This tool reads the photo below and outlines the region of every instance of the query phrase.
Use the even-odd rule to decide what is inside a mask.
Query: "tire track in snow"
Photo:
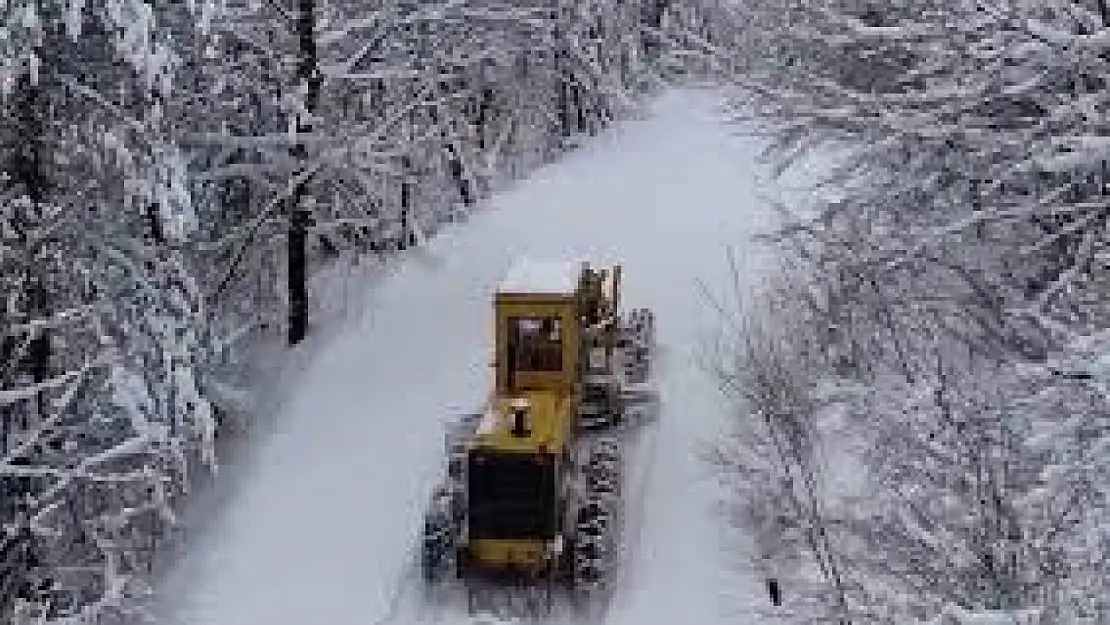
[[[626,521],[631,520],[634,525],[633,531],[626,533],[622,541],[625,547],[623,551],[617,577],[616,594],[606,607],[606,613],[611,609],[615,600],[626,598],[631,576],[631,565],[634,561],[643,537],[644,518],[646,513],[647,492],[652,479],[657,457],[660,427],[658,423],[650,423],[638,436],[637,447],[643,456],[638,463],[639,480],[631,502],[635,504],[635,515],[626,515]]]
[[[402,607],[406,604],[406,599],[419,589],[419,572],[416,563],[418,556],[419,544],[415,544],[407,553],[406,563],[399,577],[397,586],[389,596],[386,604],[387,608],[385,613],[372,622],[372,625],[390,625],[399,621],[402,614]]]

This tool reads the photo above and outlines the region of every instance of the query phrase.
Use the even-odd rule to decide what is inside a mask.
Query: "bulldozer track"
[[[640,457],[636,467],[630,474],[639,480],[631,494],[631,499],[626,499],[625,524],[625,533],[622,539],[623,551],[617,573],[614,596],[605,604],[600,620],[604,622],[616,601],[626,595],[631,568],[642,541],[646,507],[647,492],[652,481],[659,443],[661,424],[657,422],[650,422],[639,426],[632,446]],[[655,370],[652,377],[658,380],[661,349],[657,348],[654,364]]]

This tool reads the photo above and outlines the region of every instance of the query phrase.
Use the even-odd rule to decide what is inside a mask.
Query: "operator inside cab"
[[[512,371],[542,372],[559,372],[562,368],[562,335],[561,320],[556,317],[527,318],[514,317],[509,319],[510,325],[510,367]]]

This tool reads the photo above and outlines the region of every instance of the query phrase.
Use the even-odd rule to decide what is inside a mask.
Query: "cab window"
[[[562,334],[561,319],[557,317],[509,317],[509,341],[511,365],[514,371],[546,372],[556,372],[562,370]]]

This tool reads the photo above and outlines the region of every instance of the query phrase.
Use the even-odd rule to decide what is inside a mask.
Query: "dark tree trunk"
[[[304,194],[300,184],[291,199],[291,212],[287,238],[287,281],[289,313],[288,334],[288,345],[296,345],[304,339],[307,333],[308,315],[307,264],[307,224],[306,213],[300,206]]]
[[[22,240],[26,243],[26,268],[23,298],[25,302],[25,321],[46,317],[49,307],[48,291],[40,260],[35,256],[45,241],[31,246],[31,230],[42,225],[42,204],[45,198],[46,184],[42,160],[43,148],[42,144],[45,127],[44,111],[46,107],[43,87],[32,82],[30,74],[25,74],[20,77],[18,89],[20,96],[17,104],[18,126],[16,134],[16,150],[11,163],[12,180],[18,190],[30,200],[29,211],[16,227]],[[26,373],[34,383],[41,383],[50,376],[50,334],[47,327],[32,331],[23,363],[12,363],[14,369]],[[40,416],[46,412],[46,395],[39,393],[35,405]],[[21,427],[27,429],[26,412],[20,412],[24,417]]]
[[[488,148],[487,134],[489,130],[490,118],[490,112],[493,105],[494,97],[494,90],[488,87],[484,87],[481,91],[477,106],[477,115],[476,124],[479,147],[483,152]]]
[[[406,155],[402,157],[402,165],[403,177],[401,182],[400,195],[401,212],[400,217],[401,222],[400,226],[401,230],[398,242],[398,250],[403,251],[416,244],[415,231],[411,215],[412,207],[412,168],[410,156]]]
[[[661,47],[661,42],[659,36],[659,31],[662,27],[664,17],[670,4],[670,0],[649,0],[645,17],[645,21],[648,27],[645,32],[641,41],[641,52],[651,60],[656,57]]]
[[[445,148],[449,155],[448,163],[449,171],[456,184],[460,198],[464,205],[468,207],[472,206],[476,203],[476,198],[469,181],[466,176],[460,153],[453,144],[447,144]]]
[[[578,84],[572,84],[572,96],[573,108],[576,118],[576,132],[580,134],[587,131],[587,123],[585,107],[585,102],[583,102],[583,88]]]
[[[781,591],[779,581],[775,578],[771,578],[766,581],[770,599],[773,605],[777,607],[781,606]]]
[[[307,333],[309,310],[309,297],[307,285],[307,242],[311,216],[305,206],[308,180],[298,182],[289,203],[289,218],[287,238],[287,286],[289,305],[288,344],[295,345],[302,341]],[[307,86],[304,108],[308,119],[300,118],[296,124],[299,136],[312,132],[311,116],[315,113],[320,85],[314,27],[314,0],[299,0],[299,11],[297,30],[300,46],[300,61],[298,69],[298,79]],[[303,142],[298,142],[293,151],[293,155],[300,165],[298,177],[304,175],[308,167],[308,151]]]
[[[571,84],[571,74],[568,67],[570,59],[566,38],[561,27],[557,25],[553,28],[554,48],[554,72],[558,81],[555,87],[556,104],[560,136],[565,139],[572,135]]]
[[[566,138],[571,136],[571,105],[569,78],[566,71],[561,69],[559,73],[560,81],[557,89],[558,111],[560,129],[560,133],[562,137]]]
[[[25,269],[23,289],[24,320],[28,322],[45,317],[49,306],[49,297],[41,272],[49,269],[41,267],[36,255],[43,241],[34,242],[32,230],[42,226],[42,205],[46,192],[46,182],[41,158],[44,127],[45,94],[42,86],[32,83],[30,75],[24,74],[18,84],[16,147],[10,167],[17,194],[25,195],[30,202],[26,214],[16,216],[13,225],[25,247]],[[28,336],[4,336],[5,352],[18,361],[2,363],[17,382],[29,379],[36,384],[45,381],[50,375],[50,336],[47,328],[40,328]],[[26,589],[20,586],[30,580],[36,567],[32,537],[21,524],[20,531],[8,541],[4,565],[10,569],[1,572],[16,577],[15,594],[22,595]],[[36,490],[32,480],[24,478],[7,478],[0,482],[4,487],[0,496],[17,505],[16,515],[23,522],[29,512],[24,505],[27,496]],[[30,426],[30,407],[17,405],[3,408],[5,445],[11,427],[9,410],[15,410],[19,418],[18,429],[25,430]],[[34,404],[40,419],[47,413],[47,398],[45,393],[39,393]],[[28,340],[27,350],[21,359],[7,349]],[[0,613],[9,608],[13,595],[7,591],[0,599]],[[15,458],[12,464],[26,464],[26,458]],[[10,521],[6,513],[0,522]]]

